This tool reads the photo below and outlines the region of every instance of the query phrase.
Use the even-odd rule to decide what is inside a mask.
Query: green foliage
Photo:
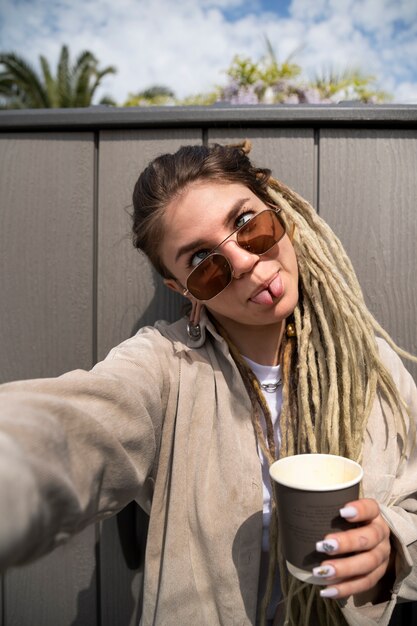
[[[248,57],[241,57],[237,55],[234,57],[230,66],[226,71],[226,74],[231,80],[236,82],[242,88],[258,84],[259,82],[263,83],[263,89],[274,85],[279,81],[293,79],[301,73],[301,66],[291,62],[291,57],[287,57],[281,64],[278,60],[275,52],[268,38],[266,38],[267,53],[261,58],[259,62],[254,61]]]
[[[165,86],[161,85],[155,85],[148,88],[141,92],[142,96],[147,99],[151,99],[157,97],[161,97],[174,98],[174,92],[169,88]]]
[[[291,62],[292,57],[297,53],[295,52],[290,55],[281,63],[279,63],[276,53],[268,37],[265,37],[265,43],[267,51],[265,56],[261,59],[261,63],[263,66],[263,71],[261,77],[267,86],[271,86],[282,80],[291,80],[299,76],[302,70],[298,64]]]
[[[342,100],[356,100],[367,103],[377,103],[387,101],[390,96],[374,86],[374,77],[362,74],[358,69],[352,70],[348,69],[338,73],[334,71],[323,72],[321,76],[316,76],[315,80],[311,81],[301,80],[302,68],[291,60],[297,51],[288,57],[284,61],[280,62],[269,39],[265,37],[266,51],[259,61],[255,61],[249,57],[235,56],[225,73],[228,79],[225,86],[216,88],[217,101],[233,104],[298,104],[302,103],[323,104],[338,102]],[[204,94],[199,97],[204,101]]]
[[[374,87],[375,77],[370,75],[363,74],[361,70],[357,68],[348,68],[342,71],[337,71],[331,67],[322,70],[311,83],[312,87],[318,90],[322,99],[339,100],[358,100],[365,103],[380,103],[388,100],[392,97],[387,93]]]
[[[163,106],[167,105],[188,106],[205,106],[213,104],[218,100],[219,94],[217,90],[204,94],[197,94],[188,96],[182,99],[177,98],[172,90],[166,86],[158,85],[154,85],[135,94],[130,94],[123,106],[127,107],[148,106]]]
[[[269,39],[265,38],[266,53],[257,61],[245,56],[235,55],[225,72],[227,79],[225,86],[214,86],[209,92],[190,95],[180,100],[169,87],[156,84],[136,93],[129,93],[123,107],[180,105],[185,106],[205,106],[220,102],[235,104],[266,104],[331,103],[346,100],[354,100],[365,103],[378,103],[388,101],[390,96],[376,87],[374,77],[366,75],[357,69],[347,69],[339,72],[332,69],[325,69],[311,81],[301,80],[302,68],[292,60],[297,51],[280,62]],[[71,66],[68,47],[63,44],[54,75],[46,58],[40,55],[40,72],[36,71],[27,60],[13,53],[0,53],[0,108],[36,108],[83,107],[90,106],[97,89],[106,75],[115,73],[116,69],[112,65],[101,70],[97,59],[90,51],[83,51]],[[107,95],[99,102],[108,105],[117,104]]]
[[[47,106],[48,93],[45,87],[29,63],[15,54],[11,53],[9,54],[0,54],[0,64],[4,65],[4,69],[0,74],[0,89],[2,108],[27,108],[31,106],[34,108],[42,108]]]
[[[40,60],[41,73],[39,74],[24,58],[12,53],[0,53],[0,64],[3,68],[0,72],[0,107],[8,109],[21,108],[52,108],[83,107],[90,106],[94,95],[104,76],[115,73],[116,69],[112,65],[101,70],[97,59],[90,51],[84,51],[78,56],[75,62],[71,67],[68,47],[63,44],[57,66],[56,77],[53,76],[47,59],[41,55]],[[107,97],[106,102],[111,102]]]
[[[159,106],[175,104],[175,93],[169,88],[162,85],[153,85],[144,90],[134,94],[129,94],[128,98],[123,105],[126,107],[149,106]]]
[[[110,96],[106,95],[101,98],[99,103],[100,105],[111,106],[115,107],[118,106],[116,101]]]
[[[259,61],[255,61],[248,57],[235,56],[226,72],[228,80],[225,86],[219,89],[219,100],[233,104],[282,103],[288,104],[309,103],[331,103],[343,100],[356,100],[366,103],[387,101],[389,95],[373,86],[375,78],[363,74],[358,70],[347,70],[338,73],[334,71],[324,72],[313,81],[303,81],[300,77],[302,71],[300,66],[291,60],[297,51],[280,63],[269,39],[265,37],[266,47],[266,53]]]
[[[247,57],[241,57],[237,54],[233,59],[230,66],[225,73],[232,81],[237,81],[243,87],[247,87],[256,84],[260,77],[261,71],[257,64]]]
[[[219,100],[219,94],[218,90],[214,90],[211,92],[200,94],[196,94],[188,96],[182,99],[177,99],[176,102],[177,105],[186,106],[207,106],[211,105],[215,103]]]

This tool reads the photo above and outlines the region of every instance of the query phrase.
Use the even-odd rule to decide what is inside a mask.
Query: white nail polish
[[[334,576],[336,575],[336,571],[334,567],[329,564],[328,564],[316,567],[312,570],[314,576],[319,577],[324,577],[322,578]]]
[[[356,508],[351,506],[346,506],[348,507],[341,508],[339,511],[340,516],[344,518],[351,518],[355,517],[358,513],[358,512]]]
[[[338,590],[335,588],[330,587],[328,588],[322,589],[320,592],[320,596],[324,598],[334,598],[338,596],[339,594]]]
[[[323,553],[330,554],[334,552],[339,549],[339,544],[337,540],[335,539],[325,539],[327,540],[320,541],[316,543],[316,551]]]

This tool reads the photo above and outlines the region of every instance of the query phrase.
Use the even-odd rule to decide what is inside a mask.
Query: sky
[[[376,77],[378,87],[391,94],[393,103],[417,103],[417,0],[50,0],[0,0],[0,52],[17,52],[39,70],[39,55],[44,54],[54,69],[63,43],[69,45],[71,60],[87,48],[99,59],[101,68],[110,65],[116,66],[117,74],[105,78],[95,100],[109,94],[121,105],[129,95],[157,84],[169,87],[179,97],[210,91],[214,85],[223,85],[226,80],[225,72],[236,54],[258,60],[266,53],[265,37],[269,39],[280,62],[292,55],[292,60],[302,67],[305,80],[313,78],[316,74],[331,69],[339,71],[358,67],[362,72]]]

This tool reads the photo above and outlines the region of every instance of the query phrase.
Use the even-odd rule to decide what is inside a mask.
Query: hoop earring
[[[195,341],[199,340],[201,337],[200,319],[201,313],[203,306],[200,302],[196,300],[192,300],[191,305],[192,306],[189,318],[189,322],[187,325],[187,332],[190,338]]]

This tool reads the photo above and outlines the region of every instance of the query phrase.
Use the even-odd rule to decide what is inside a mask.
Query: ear
[[[184,287],[179,284],[174,278],[164,278],[163,281],[166,287],[167,287],[175,292],[180,293],[178,294],[184,295]]]

